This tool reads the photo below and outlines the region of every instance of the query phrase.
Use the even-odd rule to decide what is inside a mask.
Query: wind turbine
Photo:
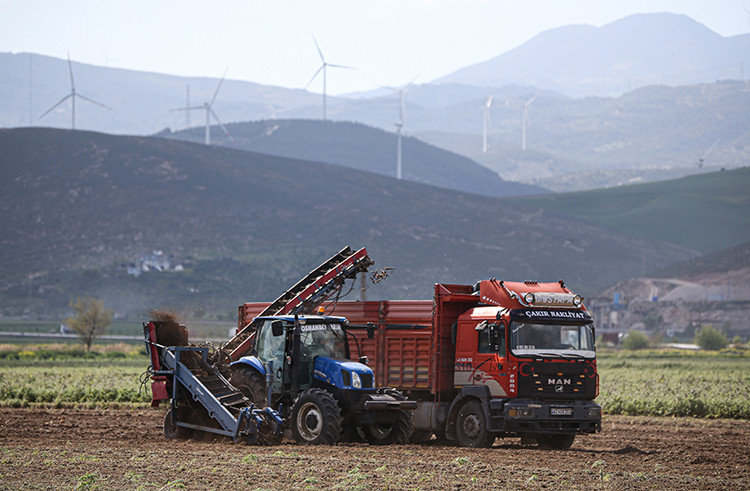
[[[398,93],[399,97],[399,122],[394,125],[397,127],[397,169],[396,176],[398,180],[402,179],[402,135],[404,124],[404,92],[410,88],[413,83],[413,81],[399,88],[384,86],[383,87]]]
[[[107,109],[112,109],[105,105],[78,93],[75,88],[72,66],[69,53],[68,54],[68,61],[71,86],[71,90],[69,94],[64,97],[57,103],[40,116],[41,119],[66,101],[66,100],[71,99],[72,115],[72,121],[71,128],[75,131],[75,117],[76,97],[80,98],[94,104],[98,105]]]
[[[484,106],[483,115],[483,153],[487,153],[488,146],[487,141],[487,136],[488,128],[491,124],[490,109],[492,102],[493,96],[489,96]]]
[[[323,120],[326,121],[327,117],[327,102],[326,97],[327,71],[327,67],[352,69],[353,67],[328,63],[325,59],[314,35],[313,37],[314,43],[321,59],[322,64],[309,81],[305,88],[307,89],[309,86],[315,79],[322,70],[323,74]]]
[[[182,111],[180,110],[188,111],[196,109],[204,109],[206,112],[205,135],[205,145],[211,145],[210,137],[211,133],[210,128],[211,115],[215,119],[228,138],[233,141],[234,140],[213,109],[213,105],[221,87],[228,70],[227,67],[222,77],[210,102],[207,102],[200,106],[196,106],[173,109],[175,111]]]
[[[522,150],[525,151],[526,149],[526,127],[528,123],[528,108],[535,100],[539,96],[537,94],[527,101],[523,102],[522,125]]]
[[[718,138],[699,160],[699,169],[702,169],[705,160],[714,150],[721,139],[723,135]]]

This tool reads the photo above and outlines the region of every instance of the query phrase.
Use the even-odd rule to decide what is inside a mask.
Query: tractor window
[[[301,326],[301,345],[303,358],[311,360],[316,356],[328,356],[326,357],[346,359],[346,347],[345,334],[340,325],[336,324],[310,324]]]
[[[273,336],[271,325],[273,321],[267,319],[259,332],[256,344],[256,350],[258,358],[265,362],[273,361],[276,368],[281,366],[280,361],[283,359],[284,351],[285,336]]]

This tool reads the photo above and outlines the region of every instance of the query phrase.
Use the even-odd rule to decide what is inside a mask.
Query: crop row
[[[625,360],[605,357],[599,359],[600,395],[596,402],[601,404],[605,413],[612,414],[666,416],[684,416],[714,418],[750,419],[750,358],[742,357],[656,357]]]
[[[750,419],[750,357],[704,356],[656,356],[640,358],[624,358],[605,354],[599,360],[600,394],[597,400],[606,414],[611,414]],[[25,359],[4,359],[0,364],[0,405],[22,406],[37,403],[46,403],[55,405],[84,404],[104,406],[115,403],[147,403],[150,399],[150,384],[141,385],[148,362],[146,356],[130,356],[119,358]]]

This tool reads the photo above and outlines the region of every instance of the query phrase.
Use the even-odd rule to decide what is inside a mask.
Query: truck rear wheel
[[[373,424],[364,426],[363,431],[368,443],[375,445],[398,444],[404,444],[408,443],[414,431],[413,412],[408,410],[399,410],[396,419],[392,424]],[[385,394],[389,395],[398,401],[407,399],[398,390],[392,389],[386,389]]]
[[[248,366],[243,367],[233,368],[230,377],[229,382],[247,398],[254,403],[256,407],[263,408],[268,405],[267,398],[267,394],[264,376]]]
[[[458,412],[456,420],[456,431],[459,444],[464,447],[485,448],[490,448],[495,439],[494,435],[489,432],[486,415],[479,400],[469,400],[462,405]]]
[[[545,435],[537,435],[537,441],[540,447],[544,448],[560,450],[565,450],[570,448],[574,442],[575,436],[574,434],[549,434]]]
[[[291,416],[292,431],[295,439],[298,443],[313,444],[334,444],[340,440],[342,432],[342,418],[340,409],[334,397],[327,391],[315,388],[311,388],[301,393],[292,407]]]

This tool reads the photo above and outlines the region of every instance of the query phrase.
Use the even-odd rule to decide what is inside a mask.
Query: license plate
[[[573,408],[553,408],[555,407],[551,408],[551,415],[554,416],[572,416],[573,414]]]

